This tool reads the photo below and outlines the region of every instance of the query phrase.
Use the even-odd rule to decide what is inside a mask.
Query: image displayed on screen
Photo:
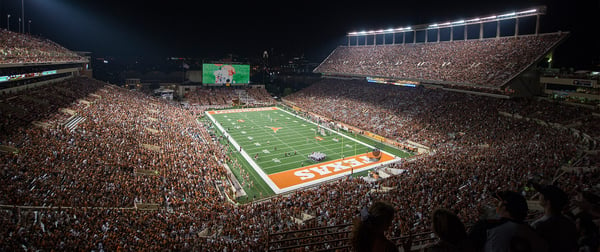
[[[250,67],[249,65],[227,64],[203,64],[202,82],[208,84],[236,84],[249,83],[249,77]]]

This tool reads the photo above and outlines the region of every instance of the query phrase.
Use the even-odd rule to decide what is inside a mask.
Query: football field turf
[[[374,159],[371,153],[375,147],[329,129],[320,129],[318,125],[302,118],[291,112],[275,107],[255,108],[207,111],[206,115],[229,140],[234,147],[275,193],[280,193],[289,191],[345,176],[396,161],[401,158],[382,150],[380,158]],[[323,153],[327,156],[323,160],[315,161],[307,156],[315,152]]]

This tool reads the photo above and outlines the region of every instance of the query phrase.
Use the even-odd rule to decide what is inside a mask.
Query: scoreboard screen
[[[204,63],[202,69],[202,82],[205,84],[249,84],[250,67],[249,65],[233,64],[210,64]]]

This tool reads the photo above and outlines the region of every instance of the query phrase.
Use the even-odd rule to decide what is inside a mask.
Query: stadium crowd
[[[274,104],[274,100],[264,88],[228,88],[219,87],[215,88],[199,88],[185,93],[183,98],[193,106],[207,106],[216,107],[224,105],[229,106],[231,105],[233,100],[238,99],[243,103],[252,103],[246,105],[269,104]]]
[[[85,60],[82,57],[58,44],[50,40],[36,37],[27,34],[14,32],[4,29],[0,29],[0,64],[33,63],[44,63],[77,62]]]
[[[1,215],[0,247],[4,250],[141,250],[170,250],[252,251],[265,250],[268,234],[314,227],[351,224],[363,208],[378,200],[392,202],[396,211],[389,236],[394,237],[428,231],[432,225],[430,214],[438,207],[451,209],[469,226],[489,212],[493,191],[510,190],[530,196],[534,193],[527,189],[527,183],[533,176],[543,182],[550,182],[561,166],[572,162],[591,167],[598,166],[598,156],[586,155],[584,160],[578,158],[591,144],[585,144],[568,129],[537,125],[534,121],[501,116],[498,112],[503,111],[559,123],[571,123],[585,119],[588,123],[574,124],[580,130],[597,137],[597,133],[590,132],[599,119],[590,115],[590,111],[541,102],[504,100],[444,91],[371,84],[354,81],[325,80],[288,97],[288,101],[303,109],[400,141],[410,140],[432,146],[433,152],[396,165],[408,172],[376,182],[350,178],[244,205],[229,204],[220,188],[229,186],[222,164],[228,161],[227,149],[208,135],[207,127],[188,110],[166,101],[85,78],[78,78],[54,88],[42,87],[2,98],[3,133],[0,144],[17,150],[0,153],[3,191],[0,197]],[[600,182],[599,172],[569,172],[557,177],[556,182],[573,200]],[[60,108],[67,108],[85,119],[73,130],[66,130],[62,122],[71,116]],[[336,247],[344,242],[331,242],[308,250]],[[138,206],[156,203],[158,210],[146,211]],[[303,223],[294,220],[303,214],[315,217]],[[40,126],[26,124],[34,120],[46,122]],[[48,103],[45,111],[35,109],[41,103]],[[276,246],[294,245],[295,240]],[[387,192],[376,190],[384,188],[393,188]]]
[[[528,67],[566,36],[566,34],[557,33],[535,36],[528,36],[493,38],[481,40],[467,40],[447,42],[412,43],[389,45],[365,46],[340,46],[334,50],[322,64],[313,71],[326,74],[364,76],[394,78],[405,80],[421,80],[427,82],[444,82],[448,84],[465,84],[483,87],[497,88]]]
[[[600,119],[587,108],[566,106],[555,102],[525,99],[496,99],[434,89],[410,88],[353,81],[326,79],[288,97],[286,101],[307,111],[404,143],[411,141],[431,147],[431,152],[392,166],[407,172],[374,182],[351,177],[240,206],[225,199],[229,182],[223,164],[231,162],[228,149],[208,134],[211,126],[195,119],[210,107],[228,107],[239,94],[230,89],[199,89],[185,96],[192,106],[184,106],[86,78],[75,79],[0,96],[0,181],[4,185],[0,197],[0,250],[82,250],[105,251],[173,250],[180,251],[262,251],[296,244],[303,239],[285,241],[286,236],[277,233],[325,226],[350,225],[361,214],[361,210],[379,201],[391,202],[396,210],[388,236],[396,237],[433,232],[443,241],[443,232],[438,232],[435,214],[447,209],[446,218],[458,218],[469,227],[491,214],[498,191],[509,190],[530,198],[537,193],[529,182],[553,183],[566,191],[571,201],[564,214],[578,223],[577,250],[597,251],[600,194],[594,191],[600,182],[600,147],[596,142],[600,136]],[[330,74],[378,76],[475,85],[474,90],[484,87],[498,87],[534,62],[566,35],[553,34],[467,41],[355,47],[340,46],[315,71]],[[51,41],[0,29],[0,64],[73,62],[82,60],[78,55]],[[325,244],[296,249],[310,251],[347,245],[347,232],[320,237]],[[258,103],[272,103],[273,99],[262,89],[247,89],[247,93]],[[528,222],[541,217],[542,213],[530,212]],[[406,239],[393,239],[399,247],[406,244]],[[299,222],[303,215],[312,216],[309,220]],[[269,241],[278,239],[283,242],[267,245]],[[82,119],[70,127],[65,127],[78,118]]]

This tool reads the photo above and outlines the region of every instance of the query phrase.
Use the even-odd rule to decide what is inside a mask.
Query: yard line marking
[[[286,192],[332,180],[346,176],[354,172],[359,172],[386,165],[400,160],[393,155],[382,151],[382,159],[373,161],[368,159],[367,154],[362,154],[326,162],[284,171],[268,175],[265,173],[271,168],[290,164],[280,160],[279,153],[273,153],[260,155],[264,161],[273,160],[272,166],[263,162],[263,166],[259,166],[256,161],[250,157],[249,153],[261,152],[264,148],[256,146],[253,148],[246,148],[246,144],[252,146],[247,140],[243,141],[245,146],[242,150],[236,139],[229,137],[232,135],[242,136],[239,131],[228,132],[223,127],[212,115],[219,114],[259,111],[272,111],[272,113],[288,116],[294,119],[299,118],[303,127],[311,126],[309,131],[305,133],[301,133],[302,131],[293,130],[287,134],[288,131],[283,131],[275,134],[264,128],[260,131],[252,132],[253,137],[260,141],[259,137],[269,136],[282,141],[283,145],[290,149],[298,151],[299,157],[304,157],[302,144],[306,142],[307,136],[313,135],[314,128],[317,124],[290,112],[273,107],[265,107],[267,108],[237,109],[221,111],[206,111],[207,116],[228,139],[234,147],[241,150],[241,154],[255,171],[276,194]],[[366,148],[373,149],[374,147],[359,140],[344,135],[325,127],[324,128],[334,134],[360,144],[362,149]],[[333,141],[318,141],[313,140],[319,147],[312,151],[320,151],[317,149],[326,149],[332,146],[338,146],[338,151],[340,144]],[[283,141],[281,140],[293,135],[298,135],[302,139],[296,143]],[[248,118],[249,114],[243,114],[241,115],[246,123],[254,121]],[[291,179],[278,179],[277,177],[284,176],[291,174]],[[264,125],[267,120],[261,120],[260,124]],[[272,115],[267,117],[272,119]],[[228,115],[222,115],[224,118]],[[322,139],[329,140],[329,138]]]

